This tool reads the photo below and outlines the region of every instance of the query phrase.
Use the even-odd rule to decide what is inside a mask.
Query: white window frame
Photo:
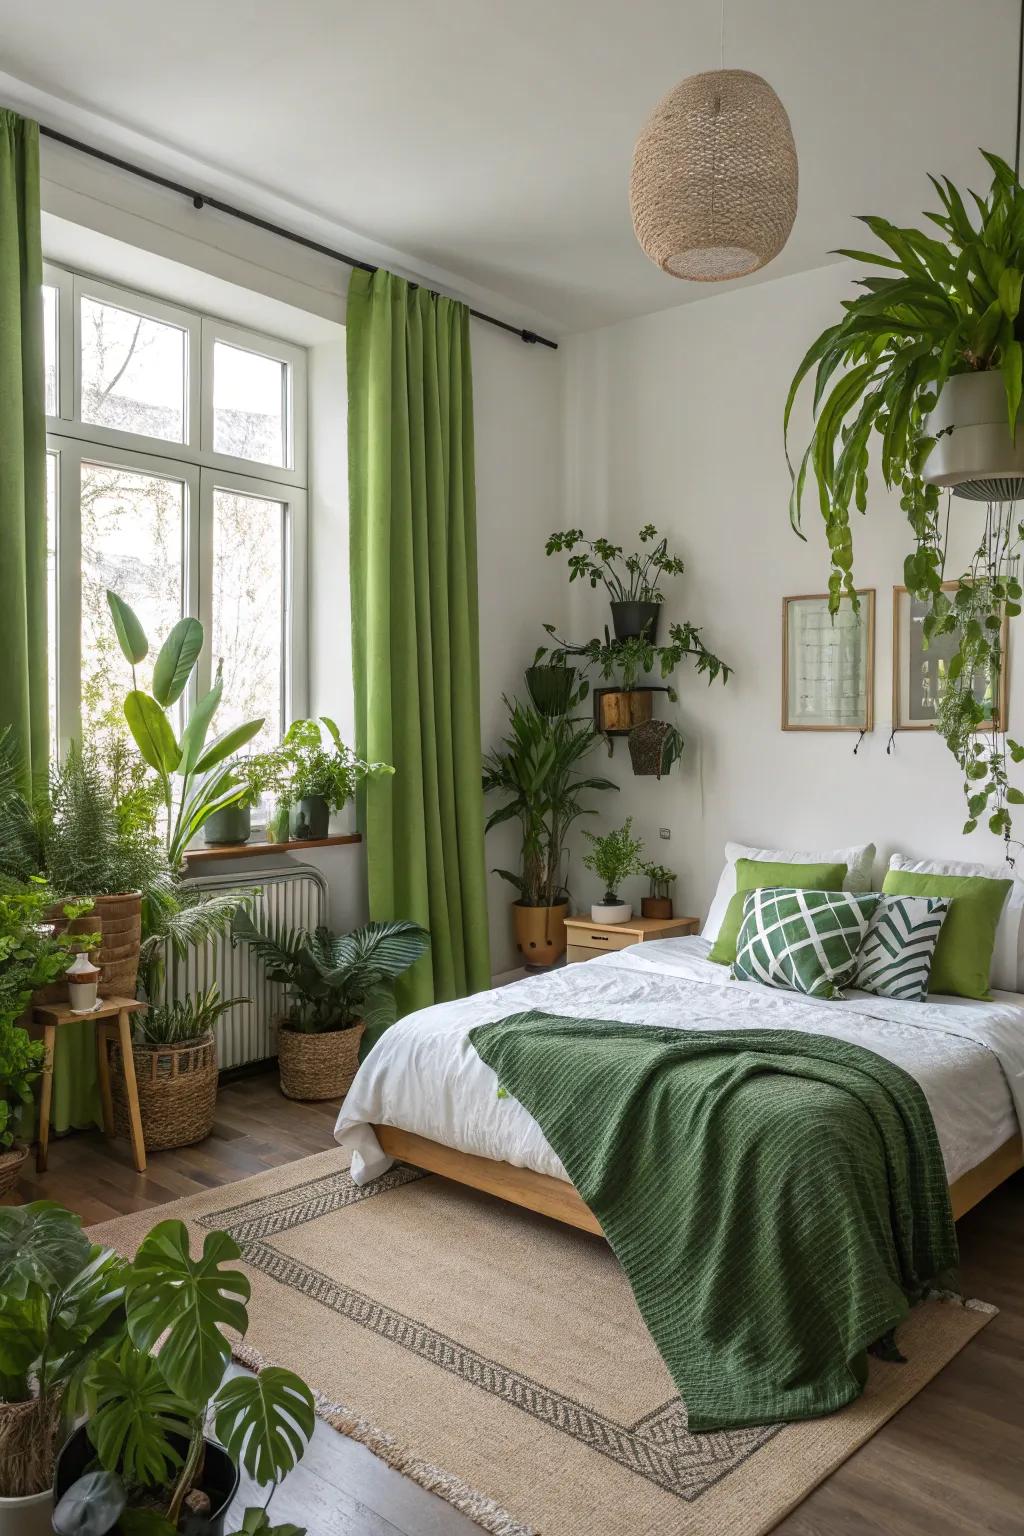
[[[301,347],[153,297],[48,263],[44,265],[44,282],[58,291],[57,415],[47,417],[47,449],[57,456],[56,570],[57,730],[60,755],[80,732],[81,624],[81,463],[97,462],[179,481],[186,487],[183,535],[183,612],[200,618],[208,635],[212,632],[213,494],[218,487],[275,501],[284,505],[283,677],[281,726],[308,713],[307,351]],[[88,297],[179,326],[186,333],[185,442],[179,443],[81,422],[81,297]],[[217,340],[287,363],[284,406],[290,463],[282,468],[213,452],[213,347]],[[186,697],[187,708],[211,682],[212,656],[205,651]]]

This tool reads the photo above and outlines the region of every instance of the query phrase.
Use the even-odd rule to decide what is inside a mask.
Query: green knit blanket
[[[805,1419],[832,1412],[858,1396],[865,1383],[869,1348],[900,1359],[890,1337],[913,1303],[930,1289],[954,1286],[958,1249],[943,1161],[925,1095],[909,1074],[867,1049],[831,1037],[785,1030],[686,1031],[528,1012],[475,1028],[468,1037],[498,1078],[499,1093],[510,1094],[535,1118],[578,1192],[598,1219],[631,1284],[638,1308],[686,1405],[691,1431]]]

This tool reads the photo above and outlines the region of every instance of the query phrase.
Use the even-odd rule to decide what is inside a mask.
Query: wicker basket
[[[116,996],[135,998],[141,936],[141,892],[101,896],[95,899],[94,909],[100,920],[102,943],[94,958],[101,972],[99,984],[100,997],[108,998]]]
[[[167,1150],[200,1142],[210,1134],[214,1123],[218,1083],[216,1041],[212,1032],[184,1044],[155,1046],[137,1042],[132,1048],[144,1139],[147,1151]],[[108,1044],[115,1128],[119,1135],[128,1137],[130,1128],[129,1111],[119,1042],[112,1040]]]
[[[35,1396],[24,1402],[0,1403],[0,1465],[4,1473],[0,1480],[0,1494],[5,1498],[31,1498],[52,1483],[55,1457],[61,1423],[63,1389],[50,1393],[44,1401]],[[14,1524],[5,1523],[5,1514],[0,1512],[0,1530],[17,1532],[23,1529],[51,1529],[50,1513],[46,1513],[45,1524],[23,1525],[19,1522],[29,1514],[12,1511],[6,1518]]]
[[[8,1193],[15,1185],[20,1175],[22,1167],[27,1159],[29,1150],[28,1146],[16,1146],[6,1151],[0,1151],[0,1197]]]
[[[287,1098],[306,1101],[339,1100],[346,1094],[358,1068],[358,1053],[364,1025],[360,1022],[350,1028],[317,1034],[300,1032],[281,1025],[278,1034],[278,1054],[281,1090]]]

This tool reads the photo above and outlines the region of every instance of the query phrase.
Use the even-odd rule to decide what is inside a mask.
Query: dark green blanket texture
[[[687,1408],[690,1429],[700,1431],[810,1418],[834,1411],[861,1394],[866,1378],[868,1348],[882,1346],[915,1299],[955,1284],[958,1249],[943,1161],[926,1097],[910,1075],[866,1048],[825,1036],[785,1030],[685,1031],[528,1012],[471,1030],[470,1040],[505,1090],[533,1115],[579,1193],[597,1217],[630,1282],[637,1305]]]

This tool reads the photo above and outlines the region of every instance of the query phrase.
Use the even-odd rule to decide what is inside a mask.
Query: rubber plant
[[[210,815],[238,802],[246,790],[227,761],[255,736],[264,724],[262,717],[236,726],[206,745],[207,735],[223,694],[220,664],[214,686],[194,703],[179,741],[168,714],[181,698],[198,663],[204,644],[204,628],[196,618],[184,617],[172,629],[156,657],[149,694],[138,687],[135,669],[149,654],[149,641],[137,616],[125,601],[108,589],[106,596],[121,650],[132,669],[133,687],[124,700],[124,716],[142,758],[157,773],[166,819],[165,838],[168,861],[173,871],[181,870],[186,849]]]
[[[964,775],[969,834],[983,818],[992,832],[1011,842],[1011,806],[1024,803],[1024,792],[1009,783],[1006,760],[1024,761],[1024,745],[1006,738],[999,714],[1003,620],[1020,615],[1023,591],[1019,575],[1024,529],[1013,502],[990,502],[974,557],[957,579],[955,593],[942,590],[947,578],[948,501],[943,517],[939,489],[924,478],[934,439],[928,421],[946,381],[956,374],[998,369],[1005,392],[1008,431],[1015,439],[1021,407],[1024,255],[1024,189],[1011,166],[994,154],[982,152],[993,176],[987,196],[969,193],[973,211],[950,179],[930,177],[941,207],[925,215],[938,234],[867,215],[863,221],[885,250],[843,249],[836,253],[882,270],[857,280],[864,293],[843,303],[844,317],[822,333],[807,351],[792,382],[784,409],[784,433],[792,483],[790,521],[802,538],[802,509],[808,478],[815,484],[831,557],[830,606],[834,614],[845,593],[856,608],[851,508],[866,512],[872,444],[886,485],[898,491],[914,543],[903,568],[906,588],[929,606],[922,625],[925,643],[942,634],[957,640],[936,722]],[[813,370],[813,425],[809,443],[795,467],[788,453],[791,414],[800,386]]]

